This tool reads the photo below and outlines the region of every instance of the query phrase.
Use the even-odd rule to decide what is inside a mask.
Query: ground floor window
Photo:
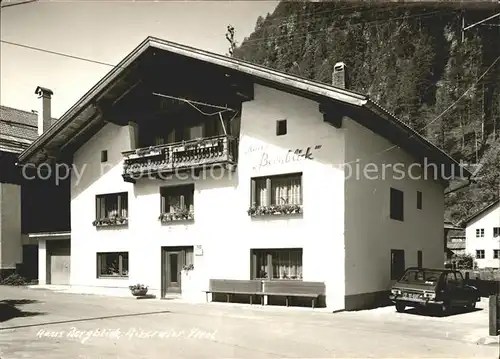
[[[251,249],[251,267],[252,279],[281,279],[302,280],[303,271],[302,260],[302,256],[303,252],[302,248],[296,248],[292,249]]]
[[[97,253],[97,278],[116,277],[128,277],[129,267],[128,252],[107,252],[103,253]]]
[[[404,273],[406,268],[405,265],[405,254],[404,250],[396,249],[392,249],[391,252],[391,280],[397,280],[401,279]]]

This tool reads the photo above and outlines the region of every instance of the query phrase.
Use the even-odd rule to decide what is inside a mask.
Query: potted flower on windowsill
[[[165,212],[161,213],[158,219],[163,223],[175,221],[190,221],[194,220],[194,213],[191,211],[187,209],[181,209],[177,208],[172,212]]]
[[[97,227],[110,226],[119,226],[128,224],[128,219],[127,217],[117,216],[114,215],[109,217],[97,219],[92,222],[93,226]]]
[[[301,205],[293,204],[281,204],[279,205],[262,206],[258,206],[252,205],[247,211],[248,215],[253,217],[260,216],[283,215],[288,215],[299,214],[303,213],[303,209]]]
[[[130,289],[133,296],[144,296],[147,294],[148,290],[148,286],[138,283],[139,284],[129,286],[129,290]]]

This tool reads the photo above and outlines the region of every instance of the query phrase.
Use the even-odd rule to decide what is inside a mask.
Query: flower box
[[[303,213],[303,209],[301,205],[290,205],[287,204],[283,205],[259,206],[253,206],[249,208],[247,212],[249,216],[255,217],[260,216],[288,215],[301,214]]]
[[[117,217],[112,217],[97,219],[92,222],[93,226],[97,227],[112,226],[123,226],[128,224],[128,219],[129,218],[116,216]]]
[[[178,210],[174,212],[167,212],[161,213],[158,219],[160,222],[165,223],[177,221],[190,221],[194,220],[194,214],[192,211],[186,210]]]

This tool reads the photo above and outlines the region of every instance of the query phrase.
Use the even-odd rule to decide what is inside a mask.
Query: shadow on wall
[[[195,193],[206,189],[229,188],[231,187],[236,188],[238,185],[238,170],[230,172],[227,170],[222,171],[218,168],[213,170],[208,169],[196,175],[189,171],[177,175],[165,176],[167,178],[159,180],[157,179],[153,180],[146,178],[138,180],[135,186],[133,186],[133,193],[135,197],[147,195],[158,194],[159,196],[159,187],[176,186],[185,185],[195,183]]]
[[[247,124],[242,126],[242,136],[255,141],[261,142],[264,148],[259,148],[259,145],[250,145],[258,147],[253,149],[243,148],[239,143],[239,161],[245,161],[244,156],[255,155],[253,166],[258,169],[267,167],[268,161],[276,160],[276,154],[281,159],[286,157],[288,151],[294,152],[300,150],[300,155],[304,155],[315,162],[328,165],[337,164],[342,164],[344,161],[343,138],[342,134],[344,130],[336,128],[323,121],[323,116],[319,111],[316,104],[309,110],[298,109],[295,115],[289,115],[291,112],[284,113],[283,116],[288,116],[288,127],[287,134],[282,136],[276,136],[276,123],[270,117],[264,126],[260,127]],[[270,146],[271,153],[266,150],[267,144],[273,144]],[[340,104],[338,112],[342,111]],[[275,118],[280,121],[280,116]],[[288,155],[291,159],[295,156]]]
[[[102,176],[112,171],[117,173],[116,181],[123,181],[121,176],[122,172],[122,162],[123,158],[120,147],[125,147],[114,143],[113,139],[118,139],[121,141],[129,141],[123,134],[124,128],[117,126],[111,127],[108,125],[96,134],[87,144],[90,144],[91,151],[88,150],[84,152],[84,156],[80,156],[78,164],[73,164],[72,172],[72,178],[76,181],[71,183],[71,200],[75,199]],[[117,147],[112,150],[108,150],[107,161],[103,163],[100,162],[100,151],[105,149],[98,146],[102,145]],[[103,138],[109,138],[110,143],[103,144]],[[123,151],[127,150],[129,148],[124,148]]]
[[[29,304],[38,303],[38,301],[34,300],[23,299],[19,300],[4,300],[0,301],[0,322],[4,322],[15,318],[24,317],[28,317],[47,314],[42,312],[36,312],[24,311],[18,308],[18,306]]]

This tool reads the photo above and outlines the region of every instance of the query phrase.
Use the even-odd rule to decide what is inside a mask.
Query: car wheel
[[[466,306],[468,309],[472,309],[471,310],[476,308],[476,301],[474,301],[470,303]]]
[[[401,313],[405,311],[406,305],[402,303],[396,303],[395,306],[397,312]]]
[[[441,306],[440,311],[441,315],[445,315],[449,314],[451,308],[449,304],[450,303],[444,302]]]

